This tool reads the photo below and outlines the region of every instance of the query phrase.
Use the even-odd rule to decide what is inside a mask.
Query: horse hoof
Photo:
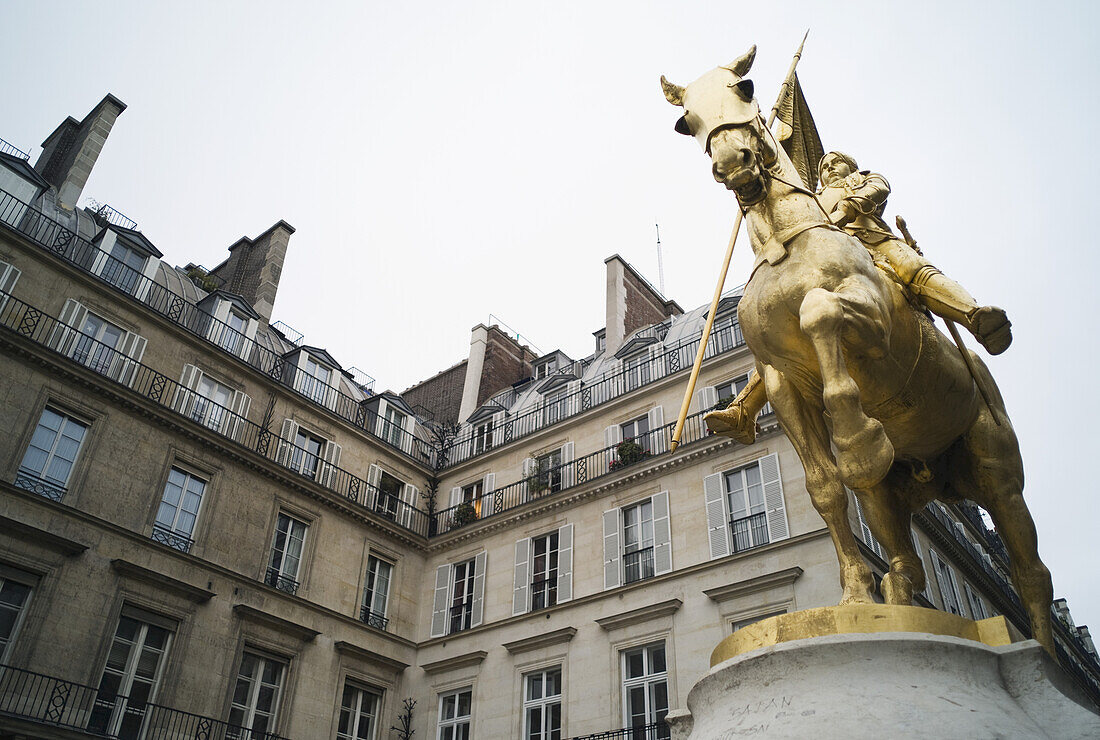
[[[971,330],[978,341],[991,355],[998,355],[1005,352],[1012,342],[1011,324],[1004,309],[987,305],[976,310],[969,320]]]
[[[885,478],[894,461],[894,449],[881,424],[877,420],[868,418],[866,426],[860,431],[844,440],[835,440],[839,453],[837,458],[838,468],[842,481],[852,490],[868,490]]]
[[[704,419],[709,430],[714,434],[731,438],[746,446],[755,443],[756,433],[756,423],[744,411],[742,407],[736,404],[732,404],[726,410],[718,411],[713,411],[704,415]]]
[[[881,591],[886,604],[907,606],[912,604],[913,587],[909,578],[898,573],[890,572],[883,576],[881,587]]]

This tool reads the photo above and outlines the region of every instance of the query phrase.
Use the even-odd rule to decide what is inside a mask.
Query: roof
[[[9,168],[35,184],[38,188],[40,193],[50,187],[49,183],[32,167],[28,161],[16,156],[2,152],[0,152],[0,161]]]

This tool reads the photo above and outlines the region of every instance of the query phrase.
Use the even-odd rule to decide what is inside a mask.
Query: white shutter
[[[529,586],[530,582],[529,563],[531,542],[528,537],[515,542],[515,561],[513,595],[513,617],[528,612],[529,604]]]
[[[758,461],[760,467],[766,511],[766,518],[770,542],[786,539],[790,535],[785,511],[785,507],[777,452],[762,458]]]
[[[657,455],[667,451],[668,447],[668,440],[672,434],[667,430],[663,429],[664,424],[663,407],[659,405],[649,411],[647,415],[650,430],[648,448],[651,454]]]
[[[881,544],[874,536],[865,517],[860,500],[857,494],[852,491],[852,497],[855,502],[857,517],[861,530],[863,540],[879,557],[889,563],[889,559],[886,555],[885,550]]]
[[[563,603],[571,600],[573,596],[572,590],[573,580],[573,524],[567,524],[559,528],[557,594],[557,603]]]
[[[944,610],[964,617],[964,613],[960,601],[960,594],[953,570],[947,562],[941,559],[934,550],[930,550],[935,569]]]
[[[411,529],[413,515],[418,499],[419,493],[419,489],[411,484],[406,484],[403,489],[403,500],[407,505],[401,508],[398,514],[398,521],[404,526]]]
[[[522,465],[523,494],[525,502],[530,494],[530,489],[531,487],[528,479],[533,475],[536,468],[536,459],[529,457],[524,459]]]
[[[653,508],[654,552],[655,576],[672,571],[672,553],[670,523],[670,497],[668,491],[663,491],[652,496]]]
[[[132,332],[126,332],[120,341],[119,348],[110,369],[109,376],[123,384],[131,386],[136,376],[137,369],[146,347],[147,342],[145,338]]]
[[[6,305],[8,297],[12,293],[20,275],[21,271],[8,263],[0,261],[0,291],[5,295],[0,295],[0,311],[2,311]]]
[[[300,425],[288,418],[284,420],[280,434],[280,439],[276,459],[277,463],[287,467],[291,466],[294,457],[292,453],[293,445],[299,430]]]
[[[451,572],[452,567],[449,563],[438,567],[437,572],[434,593],[433,608],[430,629],[430,636],[434,638],[446,635],[448,604],[450,600]]]
[[[581,408],[581,380],[569,381],[566,385],[566,392],[567,394],[565,416],[572,416],[580,412]]]
[[[186,416],[190,415],[197,390],[203,374],[195,365],[185,364],[182,371],[180,381],[172,405],[173,409]]]
[[[73,299],[68,299],[59,317],[59,322],[52,331],[48,343],[50,348],[66,355],[70,353],[75,342],[79,329],[82,325],[88,312],[87,308]]]
[[[388,404],[388,403],[384,398],[379,401],[377,416],[375,423],[374,435],[381,439],[388,439],[388,435],[384,435],[385,429],[384,422],[385,414]]]
[[[238,354],[247,361],[250,356],[252,347],[255,343],[255,338],[258,327],[258,320],[250,317],[245,324],[244,339],[241,343]]]
[[[614,509],[603,512],[603,539],[604,561],[604,590],[617,587],[621,584],[620,561],[621,557],[619,532],[620,520],[620,509]]]
[[[495,491],[495,473],[490,472],[486,474],[485,479],[484,477],[483,491],[486,496],[494,491]]]
[[[230,407],[232,412],[227,429],[228,436],[237,441],[241,441],[242,435],[242,431],[246,425],[247,415],[249,411],[251,400],[248,395],[240,391],[235,391],[232,398]]]
[[[922,549],[915,531],[910,529],[911,538],[916,555],[921,568],[924,572],[925,576],[925,580],[924,589],[920,592],[928,601],[932,601],[930,589],[930,582],[933,575],[926,566],[922,553]]]
[[[459,505],[462,501],[462,488],[457,486],[451,489],[450,500],[450,507],[455,507]]]
[[[693,399],[693,409],[695,413],[712,410],[718,402],[717,389],[712,386],[705,386],[696,392]]]
[[[604,384],[603,401],[620,395],[624,392],[625,384],[625,376],[621,374],[623,369],[621,360],[617,358],[612,357],[605,375],[608,379]]]
[[[368,485],[367,492],[365,499],[366,506],[371,509],[376,509],[378,505],[379,488],[382,470],[379,466],[372,464],[368,468],[368,472],[367,481]]]
[[[135,293],[135,297],[139,300],[144,301],[152,286],[159,270],[160,260],[153,255],[149,255],[146,260],[142,273],[142,278],[138,279]]]
[[[487,552],[481,551],[475,558],[475,571],[473,583],[473,598],[471,610],[471,627],[476,627],[483,623],[484,605],[484,598],[487,556]]]
[[[493,414],[492,419],[492,447],[496,448],[504,444],[505,426],[504,418],[506,412],[502,411]]]
[[[710,554],[711,559],[727,556],[730,552],[730,542],[728,522],[730,517],[728,509],[729,505],[724,490],[723,473],[716,473],[705,477],[703,483],[706,515],[707,519]]]
[[[618,425],[613,425],[605,428],[605,447],[609,448],[609,462],[617,460],[617,445],[622,442],[622,428]]]
[[[561,485],[562,489],[571,488],[575,483],[575,466],[572,465],[574,453],[574,443],[570,441],[564,444],[561,449],[561,460],[562,464],[561,471]]]
[[[334,489],[337,483],[337,470],[342,449],[341,446],[331,441],[326,441],[321,451],[321,457],[320,474],[317,481],[323,486]]]

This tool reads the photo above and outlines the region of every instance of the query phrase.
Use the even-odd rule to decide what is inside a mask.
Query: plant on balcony
[[[453,527],[461,527],[476,521],[477,517],[477,512],[471,502],[463,502],[456,507],[453,518]]]
[[[195,285],[208,292],[212,292],[218,289],[219,285],[218,281],[208,275],[201,267],[196,266],[192,266],[187,269],[186,273]]]
[[[531,472],[525,480],[529,495],[537,495],[549,489],[550,483],[549,467],[545,461],[537,458]]]
[[[627,440],[620,443],[616,448],[616,457],[611,462],[609,468],[612,471],[621,469],[638,462],[650,456],[650,452],[632,440]]]

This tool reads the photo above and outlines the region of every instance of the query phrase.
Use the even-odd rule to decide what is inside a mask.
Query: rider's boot
[[[992,306],[980,306],[961,285],[944,275],[936,268],[925,264],[910,281],[910,287],[922,303],[935,314],[964,326],[991,355],[1002,354],[1012,342],[1011,323],[1003,309]]]
[[[746,386],[724,410],[711,412],[703,416],[709,430],[715,434],[728,437],[746,445],[753,444],[757,431],[756,418],[767,401],[766,387],[758,374],[754,372],[750,375]]]

